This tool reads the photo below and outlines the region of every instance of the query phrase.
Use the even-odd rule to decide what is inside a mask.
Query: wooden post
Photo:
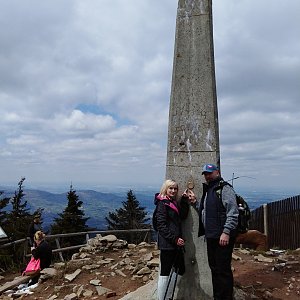
[[[263,207],[264,224],[264,233],[267,237],[268,235],[268,217],[267,204],[264,204]]]
[[[62,248],[60,247],[59,238],[55,238],[55,242],[56,242],[57,249],[58,249]],[[64,258],[63,257],[62,252],[59,252],[60,259],[63,263],[64,262]]]
[[[26,257],[28,250],[28,239],[26,239],[24,243],[23,256],[23,262],[26,262]],[[30,252],[31,254],[31,250],[30,248]]]
[[[86,233],[86,244],[88,242],[89,238],[89,233]]]

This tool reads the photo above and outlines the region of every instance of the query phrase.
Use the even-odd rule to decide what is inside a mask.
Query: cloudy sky
[[[138,185],[159,187],[165,175],[167,129],[177,5],[177,0],[29,0],[25,1],[9,0],[0,0],[0,167],[0,185],[16,185],[22,176],[26,177],[26,185],[33,187],[64,185],[68,187],[71,181],[76,188],[112,185],[134,187]],[[221,158],[223,175],[227,180],[234,174],[241,177],[238,184],[251,188],[259,186],[293,188],[300,191],[300,21],[300,0],[213,0],[216,75],[219,113]]]

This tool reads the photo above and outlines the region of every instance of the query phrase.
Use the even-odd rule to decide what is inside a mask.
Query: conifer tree
[[[9,265],[10,267],[12,264],[12,259],[10,251],[6,249],[0,249],[0,265],[2,269],[7,269]],[[6,224],[7,224],[7,212],[3,209],[8,205],[9,201],[9,198],[7,197],[1,197],[0,202],[0,225],[4,231],[5,229],[3,225]],[[0,196],[3,195],[4,191],[0,191]]]
[[[127,200],[122,202],[123,207],[115,210],[115,212],[109,212],[107,217],[105,217],[108,224],[108,230],[117,230],[140,229],[149,228],[149,224],[146,223],[150,220],[147,217],[147,212],[145,211],[145,207],[141,207],[139,202],[131,189],[127,193]],[[133,236],[132,234],[125,238],[130,242],[133,242]],[[137,238],[140,235],[136,235]]]
[[[54,219],[54,224],[51,225],[51,234],[67,233],[82,232],[90,230],[90,228],[86,225],[86,221],[90,218],[83,216],[85,215],[82,206],[83,202],[79,198],[71,184],[70,190],[67,194],[67,198],[68,202],[66,207],[62,213],[58,214],[58,217]],[[74,237],[70,238],[64,238],[63,242],[61,246],[77,245],[84,242],[84,238],[80,237]]]
[[[4,209],[8,204],[9,202],[9,198],[7,197],[3,197],[5,198],[0,199],[0,226],[3,226],[4,223],[6,223],[7,213]],[[4,192],[2,191],[0,191],[0,196],[3,195]]]
[[[23,184],[25,180],[25,177],[22,177],[18,184],[18,190],[14,191],[14,196],[11,198],[10,203],[12,206],[12,210],[5,215],[7,216],[5,224],[2,225],[7,234],[12,240],[16,240],[24,238],[27,236],[28,225],[30,221],[31,215],[29,212],[29,208],[27,208],[27,201],[22,202],[23,198],[25,194],[23,190]]]

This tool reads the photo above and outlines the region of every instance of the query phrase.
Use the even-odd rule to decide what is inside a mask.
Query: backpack
[[[237,232],[240,233],[244,233],[248,231],[250,218],[251,218],[251,214],[250,209],[246,201],[245,201],[243,197],[235,193],[236,198],[236,202],[238,207],[239,214],[238,219]],[[220,182],[219,186],[215,188],[218,197],[221,199],[222,192],[223,186],[228,185],[232,187],[232,185],[225,181],[220,181]]]
[[[157,226],[157,205],[159,204],[156,204],[155,207],[152,218],[152,226],[155,231],[158,231]],[[167,203],[169,203],[169,200],[163,199],[164,200],[159,200],[166,204]]]

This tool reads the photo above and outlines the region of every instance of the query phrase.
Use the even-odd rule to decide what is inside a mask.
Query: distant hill
[[[75,192],[83,203],[83,209],[85,213],[85,216],[91,218],[86,222],[90,226],[102,230],[106,229],[107,224],[105,218],[109,212],[121,207],[123,201],[126,201],[127,193],[125,192],[113,194],[114,193],[104,193],[91,190],[79,190]],[[57,214],[63,211],[67,204],[67,192],[57,194],[39,190],[29,189],[24,189],[25,194],[24,198],[28,203],[28,208],[32,212],[39,208],[45,208],[42,216],[43,220],[43,226],[44,230],[48,230]],[[153,194],[150,195],[145,192],[134,193],[140,202],[142,207],[145,207],[147,212],[151,213],[153,210]],[[14,195],[14,191],[5,189],[0,187],[0,190],[4,191],[3,197],[11,197]]]
[[[87,223],[90,226],[102,230],[106,230],[106,224],[105,217],[110,212],[122,206],[122,201],[126,201],[127,191],[123,189],[122,191],[108,192],[100,192],[92,190],[75,190],[80,200],[83,201],[83,207],[86,217],[90,217]],[[24,189],[25,196],[23,200],[27,200],[31,213],[38,208],[44,208],[43,219],[43,227],[46,231],[52,223],[57,214],[62,212],[67,204],[67,192],[63,193],[55,193],[34,189]],[[281,200],[296,195],[281,190],[279,191],[251,191],[237,190],[238,193],[245,198],[249,205],[251,210],[255,209],[263,204],[278,200]],[[132,190],[143,208],[144,206],[150,218],[154,209],[153,199],[156,191],[151,190],[137,191]],[[10,188],[0,186],[0,191],[4,191],[3,196],[12,197],[15,191]]]

